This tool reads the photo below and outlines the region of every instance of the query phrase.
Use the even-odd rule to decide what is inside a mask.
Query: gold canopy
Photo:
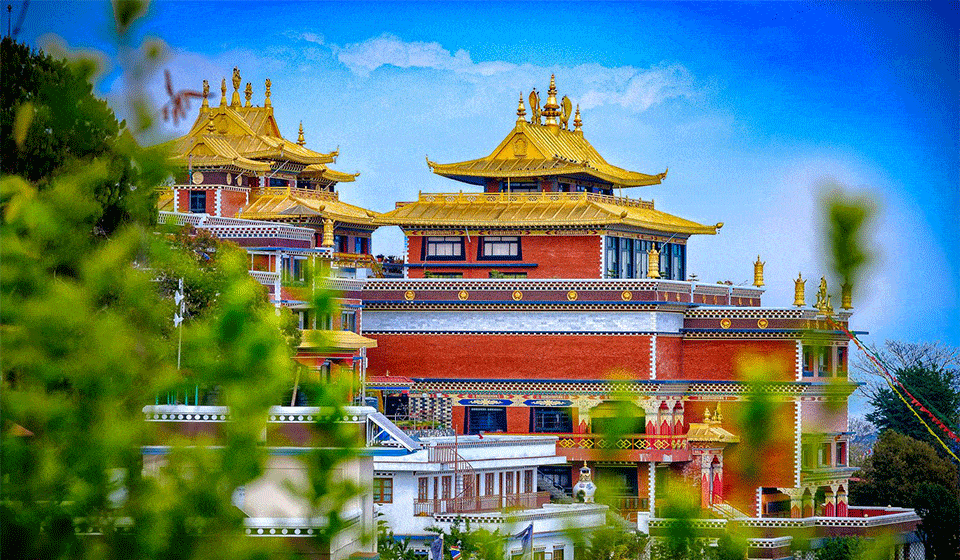
[[[238,217],[252,220],[297,221],[304,219],[322,219],[329,218],[339,222],[361,225],[373,225],[378,213],[340,201],[338,193],[281,187],[260,189],[259,196],[252,199],[249,204],[239,212]]]

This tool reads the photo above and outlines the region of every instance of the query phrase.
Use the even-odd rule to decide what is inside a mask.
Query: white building
[[[397,537],[409,538],[412,549],[426,550],[436,534],[426,529],[436,527],[446,530],[459,518],[470,523],[470,529],[500,530],[502,535],[513,535],[533,524],[534,530],[533,547],[536,560],[571,560],[574,556],[572,534],[586,532],[606,524],[607,506],[581,503],[550,503],[550,493],[538,490],[537,467],[564,464],[567,460],[556,453],[557,436],[484,435],[484,436],[432,437],[420,439],[421,449],[397,455],[374,454],[374,498],[382,518]],[[512,555],[521,553],[519,539],[505,539],[505,549]]]

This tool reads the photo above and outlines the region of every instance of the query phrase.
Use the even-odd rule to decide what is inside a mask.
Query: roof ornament
[[[300,146],[304,146],[305,144],[304,132],[303,128],[302,121],[300,121],[298,138],[297,143]]]
[[[265,81],[265,96],[264,107],[268,107],[272,105],[270,97],[271,95],[271,81],[268,77]]]
[[[202,108],[206,108],[209,107],[208,99],[209,93],[209,84],[208,80],[204,79],[203,81],[202,94]]]
[[[578,133],[582,135],[582,131],[581,127],[582,125],[582,121],[580,115],[579,104],[577,104],[574,119],[574,132]]]
[[[215,129],[214,119],[214,115],[211,111],[208,115],[208,121],[206,126],[209,133],[214,133]]]
[[[548,97],[543,109],[542,113],[545,118],[545,126],[558,126],[557,119],[560,115],[559,107],[556,96],[557,94],[554,75],[551,75],[550,85],[548,91]]]
[[[563,129],[568,130],[568,122],[572,112],[572,103],[568,96],[564,95],[561,102],[562,110],[560,117],[560,122]]]
[[[753,286],[760,287],[764,286],[764,280],[763,275],[765,262],[761,262],[759,254],[757,259],[754,263],[754,279]]]
[[[827,283],[825,277],[821,277],[818,291],[816,295],[816,299],[815,306],[818,310],[825,311],[828,303],[828,292]]]
[[[526,113],[523,101],[522,91],[519,96],[519,99],[517,112],[518,118],[517,122],[526,122],[525,115]]]
[[[244,93],[245,93],[245,107],[251,107],[251,100],[253,92],[252,85],[249,81],[248,83],[247,81]]]
[[[221,85],[221,97],[220,106],[222,107],[226,106],[226,82],[225,78],[222,78]]]
[[[805,306],[805,284],[806,280],[802,278],[802,273],[798,273],[798,277],[795,281],[795,295],[794,306],[801,307]]]
[[[241,104],[239,92],[239,88],[241,83],[241,77],[238,68],[234,66],[233,71],[232,84],[234,89],[233,94],[231,100],[231,107],[239,107]]]
[[[531,110],[531,124],[541,125],[541,115],[540,100],[538,92],[535,89],[531,91],[529,98],[529,102]]]
[[[848,281],[842,285],[841,302],[841,309],[848,310],[853,308],[852,301],[852,284]]]

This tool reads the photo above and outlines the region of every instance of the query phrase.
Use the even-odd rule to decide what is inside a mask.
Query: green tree
[[[887,364],[898,381],[909,389],[910,393],[956,433],[960,424],[960,351],[935,344],[916,344],[887,341],[883,350],[878,352],[882,361]],[[884,382],[878,381],[879,373],[872,362],[858,364],[857,368],[860,372],[868,374],[874,381],[865,389],[873,409],[866,418],[875,425],[879,431],[891,430],[931,444],[938,452],[945,453],[942,447],[895,392]],[[932,422],[930,418],[923,416],[927,423],[946,444],[951,443],[944,432]]]
[[[939,484],[924,482],[920,486],[914,496],[913,506],[923,520],[918,527],[917,532],[925,547],[926,557],[935,560],[956,559],[960,553],[960,504],[960,500],[955,492],[951,493],[949,489]]]
[[[0,174],[21,176],[42,191],[49,187],[58,175],[76,172],[83,167],[96,163],[103,165],[105,171],[92,186],[90,195],[101,207],[94,224],[99,233],[109,234],[126,222],[150,223],[155,220],[154,189],[137,189],[138,184],[155,181],[157,177],[142,177],[144,173],[163,171],[162,166],[152,165],[141,166],[137,160],[147,159],[156,164],[163,156],[155,151],[138,149],[136,143],[105,102],[95,96],[90,82],[97,65],[84,58],[71,65],[6,38],[0,41],[0,136]]]
[[[859,538],[855,537],[835,537],[826,540],[821,548],[817,549],[815,556],[815,560],[858,560],[863,555],[865,548],[863,541]]]

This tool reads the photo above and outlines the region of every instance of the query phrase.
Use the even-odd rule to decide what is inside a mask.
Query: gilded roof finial
[[[304,132],[302,122],[301,120],[299,127],[299,133],[297,143],[298,145],[302,146],[306,145],[305,144]]]
[[[225,78],[222,78],[221,87],[221,100],[220,105],[221,107],[226,106],[226,82]]]
[[[522,91],[519,96],[519,99],[517,112],[518,118],[517,122],[526,122],[525,115],[526,113],[523,101],[523,96]]]
[[[205,108],[209,107],[208,99],[209,93],[209,82],[205,79],[203,80],[202,95],[202,107]]]
[[[564,95],[561,102],[561,107],[560,124],[563,129],[568,130],[568,122],[572,112],[572,103],[568,96]]]
[[[765,262],[761,262],[759,254],[755,263],[754,261],[754,279],[753,286],[760,287],[764,286],[764,282],[763,275]]]
[[[580,133],[582,136],[582,128],[581,130],[582,123],[581,116],[580,118],[579,104],[577,104],[574,119],[574,128],[575,126],[574,132]]]
[[[268,77],[265,81],[265,96],[264,107],[268,107],[272,105],[270,97],[271,95],[271,81]]]
[[[710,423],[712,419],[710,410],[708,407],[704,409],[703,419],[704,423]]]
[[[794,306],[801,307],[805,306],[805,284],[806,280],[802,279],[802,274],[798,273],[798,277],[795,281],[795,297]]]
[[[647,278],[659,279],[661,277],[659,271],[660,266],[659,264],[660,252],[655,247],[651,247],[648,252],[648,267]]]
[[[718,403],[716,409],[714,416],[714,421],[718,423],[722,422],[722,416],[720,408],[720,403]]]
[[[252,85],[250,82],[247,82],[245,89],[245,107],[251,107],[251,100],[253,92]]]
[[[541,124],[541,115],[540,100],[538,92],[535,89],[531,91],[529,98],[529,102],[531,109],[531,123],[539,125]]]
[[[818,310],[825,311],[827,306],[828,295],[827,290],[827,283],[825,277],[821,277],[818,291],[816,297],[816,301],[815,306]]]
[[[548,97],[543,110],[543,115],[545,118],[545,125],[557,127],[558,126],[557,119],[560,115],[559,107],[556,96],[557,94],[554,75],[551,75],[550,85],[548,91]]]
[[[213,134],[215,130],[214,117],[213,113],[212,112],[208,114],[208,121],[206,126],[209,133]]]
[[[241,103],[239,92],[239,88],[241,83],[241,77],[238,68],[234,66],[233,71],[232,84],[234,89],[233,94],[231,100],[231,106],[235,107],[239,107]]]

